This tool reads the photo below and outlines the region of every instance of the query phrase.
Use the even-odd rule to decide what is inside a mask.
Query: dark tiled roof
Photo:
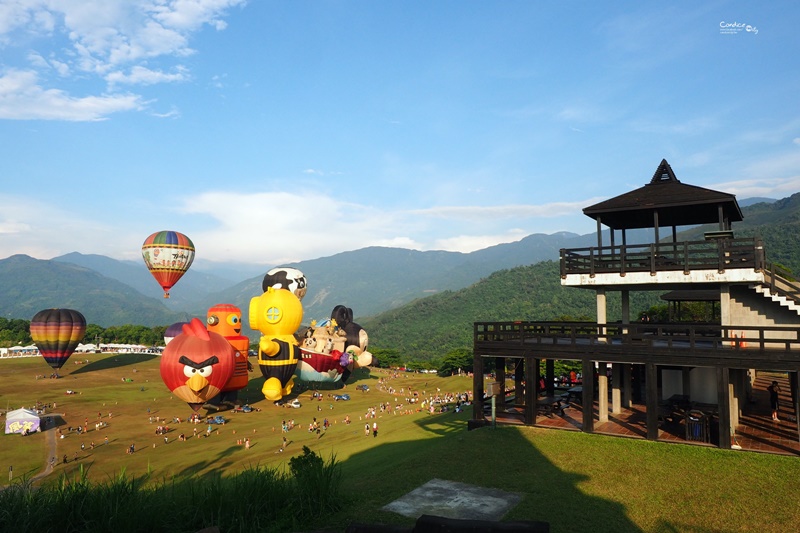
[[[720,298],[720,291],[717,289],[708,289],[694,290],[689,289],[685,290],[675,290],[661,295],[660,299],[667,301],[689,301],[693,302],[710,301],[718,302]]]
[[[723,216],[731,222],[742,221],[742,214],[734,195],[681,183],[676,177],[667,161],[663,159],[650,182],[643,187],[583,209],[584,214],[596,220],[600,218],[602,224],[615,229],[652,228],[654,224],[654,212],[658,211],[659,227],[694,225],[719,222],[719,207],[723,209]]]

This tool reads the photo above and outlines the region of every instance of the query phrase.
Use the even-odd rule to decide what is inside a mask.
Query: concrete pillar
[[[723,327],[731,324],[731,311],[730,288],[729,284],[720,284],[720,314],[721,324]]]
[[[601,361],[598,365],[598,422],[603,423],[608,421],[608,388],[607,367],[607,363]]]
[[[596,289],[596,302],[597,324],[607,324],[607,304],[605,288],[600,287]],[[598,331],[600,338],[599,340],[603,340],[606,333],[604,329],[603,331]]]
[[[619,363],[612,363],[612,406],[611,410],[613,414],[621,414],[621,392],[623,388],[623,382],[622,378],[623,372],[623,365]]]
[[[632,405],[632,390],[633,386],[632,377],[632,364],[622,364],[622,407],[630,409]]]

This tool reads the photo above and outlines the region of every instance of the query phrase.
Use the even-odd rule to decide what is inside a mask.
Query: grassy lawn
[[[244,414],[222,413],[230,422],[215,427],[210,437],[192,438],[194,428],[205,434],[206,424],[170,423],[174,417],[187,418],[191,410],[162,384],[155,355],[88,355],[89,363],[73,364],[88,357],[74,355],[61,371],[62,379],[35,379],[36,374],[49,374],[49,367],[39,358],[0,360],[0,405],[2,409],[56,402],[53,412],[63,414],[63,429],[88,422],[89,431],[81,437],[73,431],[57,442],[57,458],[67,454],[69,461],[42,482],[54,483],[60,474],[74,475],[79,465],[87,466],[90,478],[102,483],[124,471],[134,477],[149,474],[153,480],[193,478],[201,482],[217,472],[237,472],[253,465],[283,468],[305,445],[326,459],[335,454],[344,475],[342,499],[348,504],[314,528],[341,531],[351,521],[409,525],[414,521],[379,508],[435,477],[520,493],[524,498],[505,520],[548,520],[552,531],[794,531],[800,522],[796,491],[800,477],[799,458],[616,438],[567,431],[513,427],[465,431],[470,412],[429,415],[411,408],[404,401],[410,387],[419,393],[451,392],[471,390],[471,379],[464,377],[445,378],[416,374],[394,376],[379,370],[359,374],[346,389],[352,400],[336,402],[326,396],[336,391],[323,390],[323,401],[311,401],[309,392],[300,393],[301,409],[275,407],[260,395],[261,378],[254,372],[249,388],[240,394],[261,411]],[[15,478],[40,472],[48,458],[44,434],[0,436],[0,469],[12,465]],[[389,412],[378,411],[379,437],[364,436],[365,412],[388,403]],[[319,436],[306,430],[313,418],[330,420],[331,427]],[[169,443],[155,435],[155,416],[167,418]],[[281,421],[295,419],[296,427],[287,434],[281,433]],[[378,388],[378,378],[386,378],[396,395]],[[372,389],[366,393],[355,390],[354,384],[368,384]],[[252,440],[249,451],[236,441],[248,437]],[[279,452],[284,434],[290,442],[286,452]],[[95,432],[98,417],[109,426]],[[130,456],[124,451],[133,442],[137,452]],[[180,432],[191,438],[184,442],[176,440]],[[66,396],[67,388],[79,394]]]

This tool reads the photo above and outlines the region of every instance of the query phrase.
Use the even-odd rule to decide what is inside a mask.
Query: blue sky
[[[197,246],[197,260],[271,266],[376,245],[429,250],[471,251],[537,233],[594,232],[594,222],[580,212],[585,207],[646,184],[664,157],[682,182],[750,197],[783,198],[800,190],[800,5],[795,2],[655,2],[475,1],[0,0],[0,259],[21,252],[44,260],[72,251],[138,260],[142,242],[152,232],[170,229],[188,234]]]

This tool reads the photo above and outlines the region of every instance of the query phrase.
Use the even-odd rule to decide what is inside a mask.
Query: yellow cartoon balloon
[[[249,313],[250,327],[263,333],[259,342],[258,361],[259,367],[266,380],[261,390],[268,400],[277,401],[291,392],[293,385],[293,375],[300,357],[300,351],[294,334],[301,325],[303,314],[302,305],[298,297],[288,290],[269,287],[262,295],[252,298],[250,302]]]

